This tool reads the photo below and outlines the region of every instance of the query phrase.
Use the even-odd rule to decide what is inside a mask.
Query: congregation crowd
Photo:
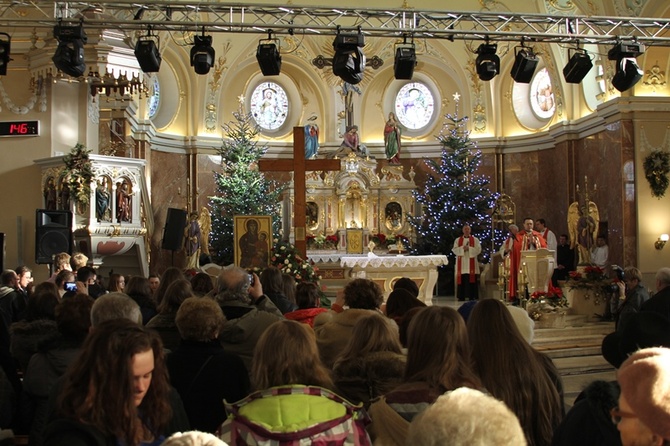
[[[523,309],[484,297],[460,307],[428,306],[418,298],[419,286],[409,278],[399,278],[385,303],[383,290],[373,281],[359,278],[347,282],[329,309],[321,307],[321,289],[315,283],[299,283],[272,266],[257,275],[232,265],[224,268],[214,280],[206,273],[169,268],[160,276],[140,277],[111,274],[104,284],[82,254],[55,256],[53,277],[42,283],[32,284],[32,272],[26,267],[3,271],[0,277],[0,427],[25,437],[29,445],[209,445],[232,444],[298,445],[303,444],[354,445],[670,445],[670,267],[657,272],[656,294],[628,311],[614,333],[603,340],[603,356],[617,368],[617,382],[594,382],[566,409],[561,378],[551,358],[532,347],[534,323]]]

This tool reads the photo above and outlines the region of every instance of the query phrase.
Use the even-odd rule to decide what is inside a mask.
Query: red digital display
[[[0,136],[39,136],[39,121],[13,121],[11,122],[0,122]]]

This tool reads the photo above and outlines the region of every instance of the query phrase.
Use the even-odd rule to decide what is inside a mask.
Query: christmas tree
[[[279,201],[285,185],[265,178],[258,168],[258,161],[267,152],[267,145],[258,144],[257,137],[260,131],[251,113],[244,113],[241,103],[238,111],[233,113],[235,119],[223,127],[226,136],[221,147],[217,152],[221,158],[221,172],[215,172],[216,196],[210,197],[212,212],[212,230],[210,243],[215,261],[221,264],[230,264],[234,262],[234,249],[233,216],[238,215],[271,215],[273,223],[273,239],[277,239],[281,226]]]
[[[458,107],[455,115],[447,114],[444,128],[438,139],[442,145],[441,161],[426,158],[425,162],[430,171],[423,190],[417,190],[413,195],[422,208],[422,215],[409,216],[409,221],[417,235],[416,254],[442,254],[451,256],[449,265],[454,265],[452,250],[455,239],[462,235],[463,225],[470,225],[474,236],[480,239],[482,247],[482,261],[487,262],[491,253],[491,213],[496,197],[489,189],[490,178],[475,174],[481,162],[481,153],[469,138],[469,132],[465,130],[467,117],[458,118]]]

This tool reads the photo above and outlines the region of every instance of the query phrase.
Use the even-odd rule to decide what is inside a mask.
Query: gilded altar
[[[329,249],[343,253],[354,253],[367,252],[367,247],[372,239],[394,239],[399,235],[412,239],[411,227],[407,219],[408,214],[415,215],[416,205],[412,192],[416,189],[414,168],[407,170],[401,165],[386,165],[379,167],[378,162],[368,157],[357,156],[353,153],[341,159],[341,170],[329,172],[314,171],[306,172],[306,232],[308,256],[317,250]],[[290,233],[290,239],[294,241],[293,220],[294,189],[291,182],[283,204],[284,233]],[[349,239],[356,245],[354,250],[348,243]],[[362,241],[359,235],[362,230]]]

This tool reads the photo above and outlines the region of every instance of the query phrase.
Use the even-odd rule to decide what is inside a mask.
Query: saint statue
[[[401,130],[395,114],[396,113],[390,112],[384,128],[384,140],[386,157],[390,164],[399,164],[399,154],[401,147]]]
[[[117,223],[126,222],[130,222],[132,217],[131,212],[131,206],[132,194],[129,189],[129,183],[126,181],[117,183],[116,199],[117,215]]]
[[[199,259],[201,248],[201,231],[198,219],[198,212],[191,212],[189,223],[185,230],[185,248],[187,259],[186,269],[195,269],[199,268]]]
[[[43,191],[45,203],[45,210],[56,210],[57,206],[57,197],[56,199],[57,194],[56,189],[53,178],[50,177],[47,182]]]
[[[110,198],[110,194],[108,188],[108,183],[106,177],[102,177],[97,183],[97,187],[95,193],[95,200],[96,207],[95,209],[97,221],[100,222],[107,219],[106,217],[106,213],[109,207]]]
[[[305,159],[312,159],[316,158],[318,151],[319,147],[319,143],[318,139],[319,135],[319,130],[318,126],[314,123],[309,123],[304,127],[305,137]]]

